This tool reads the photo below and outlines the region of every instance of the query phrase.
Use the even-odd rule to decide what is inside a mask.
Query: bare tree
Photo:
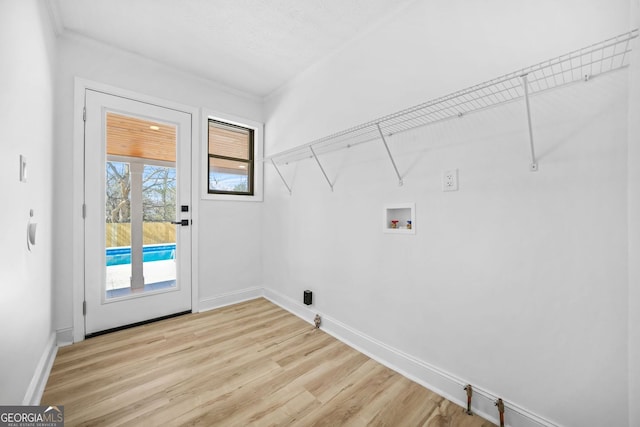
[[[143,222],[164,222],[174,220],[176,212],[176,177],[175,168],[149,165],[145,165],[142,176]],[[130,164],[122,162],[107,162],[106,191],[106,221],[112,223],[130,223],[130,195],[131,191],[130,176]]]
[[[123,223],[130,222],[130,166],[128,163],[114,162],[107,162],[106,191],[106,217],[107,222],[116,223]]]
[[[171,221],[175,218],[176,210],[176,183],[175,168],[146,165],[143,177],[143,219],[146,221],[158,221],[162,222]]]

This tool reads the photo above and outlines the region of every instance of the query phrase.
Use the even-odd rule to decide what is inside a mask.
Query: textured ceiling
[[[77,33],[125,50],[162,62],[255,96],[266,96],[302,71],[329,54],[362,32],[375,25],[412,0],[52,0],[61,30]]]

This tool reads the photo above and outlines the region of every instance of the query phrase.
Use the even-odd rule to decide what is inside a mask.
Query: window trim
[[[264,124],[256,121],[203,108],[201,119],[201,148],[202,152],[201,159],[201,200],[248,202],[246,201],[263,202],[263,146]],[[252,158],[252,169],[249,173],[253,175],[253,194],[244,193],[222,192],[209,192],[209,161],[210,157],[209,153],[208,142],[209,120],[217,121],[222,123],[247,129],[253,131],[253,150],[250,157]],[[219,155],[213,157],[222,158]]]

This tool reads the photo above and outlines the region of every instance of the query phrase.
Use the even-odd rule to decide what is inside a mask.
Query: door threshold
[[[193,313],[191,310],[181,312],[163,316],[143,321],[121,326],[100,331],[84,335],[86,340],[87,339],[115,332],[140,326],[147,324],[180,316]]]

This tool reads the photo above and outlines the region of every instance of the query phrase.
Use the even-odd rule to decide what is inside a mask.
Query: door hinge
[[[83,107],[83,121],[86,122],[86,107]]]
[[[86,301],[83,301],[83,316],[86,316]]]
[[[82,218],[85,219],[86,219],[86,204],[83,204],[82,207]]]

